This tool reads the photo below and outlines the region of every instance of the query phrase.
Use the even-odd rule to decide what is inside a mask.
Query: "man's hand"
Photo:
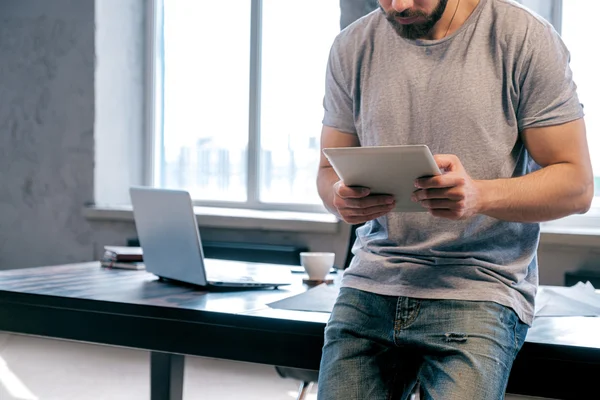
[[[418,189],[412,196],[413,201],[418,202],[424,207],[428,209],[429,213],[434,216],[455,220],[463,220],[479,213],[480,201],[480,192],[477,182],[470,177],[457,157],[453,155],[436,155],[434,157],[441,171],[446,171],[443,175],[427,178],[417,179],[415,185]]]
[[[353,224],[360,224],[384,216],[395,208],[395,202],[393,196],[387,195],[370,195],[369,188],[348,187],[342,181],[338,181],[334,186],[334,195],[333,204],[341,217],[346,223]]]

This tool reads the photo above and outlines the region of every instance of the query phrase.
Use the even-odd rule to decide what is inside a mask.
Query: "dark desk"
[[[16,333],[143,349],[151,352],[152,400],[181,399],[183,376],[183,354],[310,369],[318,369],[327,314],[296,312],[270,309],[265,304],[307,290],[302,284],[279,290],[269,290],[205,292],[189,287],[160,282],[148,272],[102,269],[98,263],[45,267],[0,272],[0,330]],[[593,398],[600,388],[600,318],[575,318],[547,318],[536,320],[525,344],[514,365],[509,385],[509,392],[557,398]]]

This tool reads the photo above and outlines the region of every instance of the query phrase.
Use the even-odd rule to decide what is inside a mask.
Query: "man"
[[[569,54],[558,35],[547,22],[510,0],[379,0],[380,8],[346,28],[334,41],[328,66],[321,147],[427,144],[444,172],[442,176],[417,180],[413,199],[426,209],[427,213],[395,213],[393,197],[370,194],[368,189],[345,186],[323,156],[319,167],[318,189],[325,206],[347,224],[366,224],[358,229],[353,261],[344,275],[340,293],[327,326],[319,380],[319,399],[367,400],[407,398],[418,381],[424,399],[503,399],[511,366],[533,320],[534,302],[538,279],[536,254],[540,223],[589,210],[593,194],[593,180],[582,110],[568,64]]]

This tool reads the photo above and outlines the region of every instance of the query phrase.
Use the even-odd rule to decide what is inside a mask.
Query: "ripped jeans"
[[[318,400],[359,400],[408,399],[418,381],[422,400],[498,400],[503,398],[512,364],[525,339],[529,327],[521,322],[513,310],[493,302],[445,300],[426,300],[378,295],[349,288],[342,288],[327,326],[319,376]]]

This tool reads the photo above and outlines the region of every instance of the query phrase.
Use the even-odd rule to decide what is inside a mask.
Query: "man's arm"
[[[476,181],[480,195],[480,213],[502,220],[525,222],[542,222],[556,219],[578,213],[582,214],[589,210],[594,193],[592,168],[586,136],[585,124],[583,118],[563,125],[527,129],[522,132],[522,139],[532,158],[543,168],[538,171],[522,177],[487,181]]]
[[[590,207],[593,196],[593,176],[583,118],[575,121],[560,125],[540,128],[531,128],[523,131],[522,136],[525,146],[534,160],[544,168],[533,173],[517,178],[490,180],[473,180],[465,170],[458,158],[452,155],[438,155],[434,156],[440,168],[449,172],[436,177],[419,179],[414,183],[418,189],[413,196],[413,201],[419,201],[432,215],[456,220],[470,217],[476,214],[482,214],[506,221],[519,222],[543,222],[560,218],[577,213],[585,213]]]
[[[345,186],[326,158],[321,152],[320,164],[317,179],[318,192],[326,208],[339,219],[351,224],[363,223],[383,216],[391,211],[396,206],[393,197],[388,195],[370,195],[368,188],[358,188]],[[342,132],[331,127],[323,126],[321,138],[321,148],[344,147],[355,147],[361,145],[356,135]]]
[[[334,186],[340,179],[327,159],[321,151],[317,181],[318,192],[323,202],[324,206],[333,214],[342,219],[333,203],[334,199]],[[321,136],[321,149],[325,148],[342,147],[356,147],[360,145],[357,135],[345,133],[328,126],[323,126]]]

